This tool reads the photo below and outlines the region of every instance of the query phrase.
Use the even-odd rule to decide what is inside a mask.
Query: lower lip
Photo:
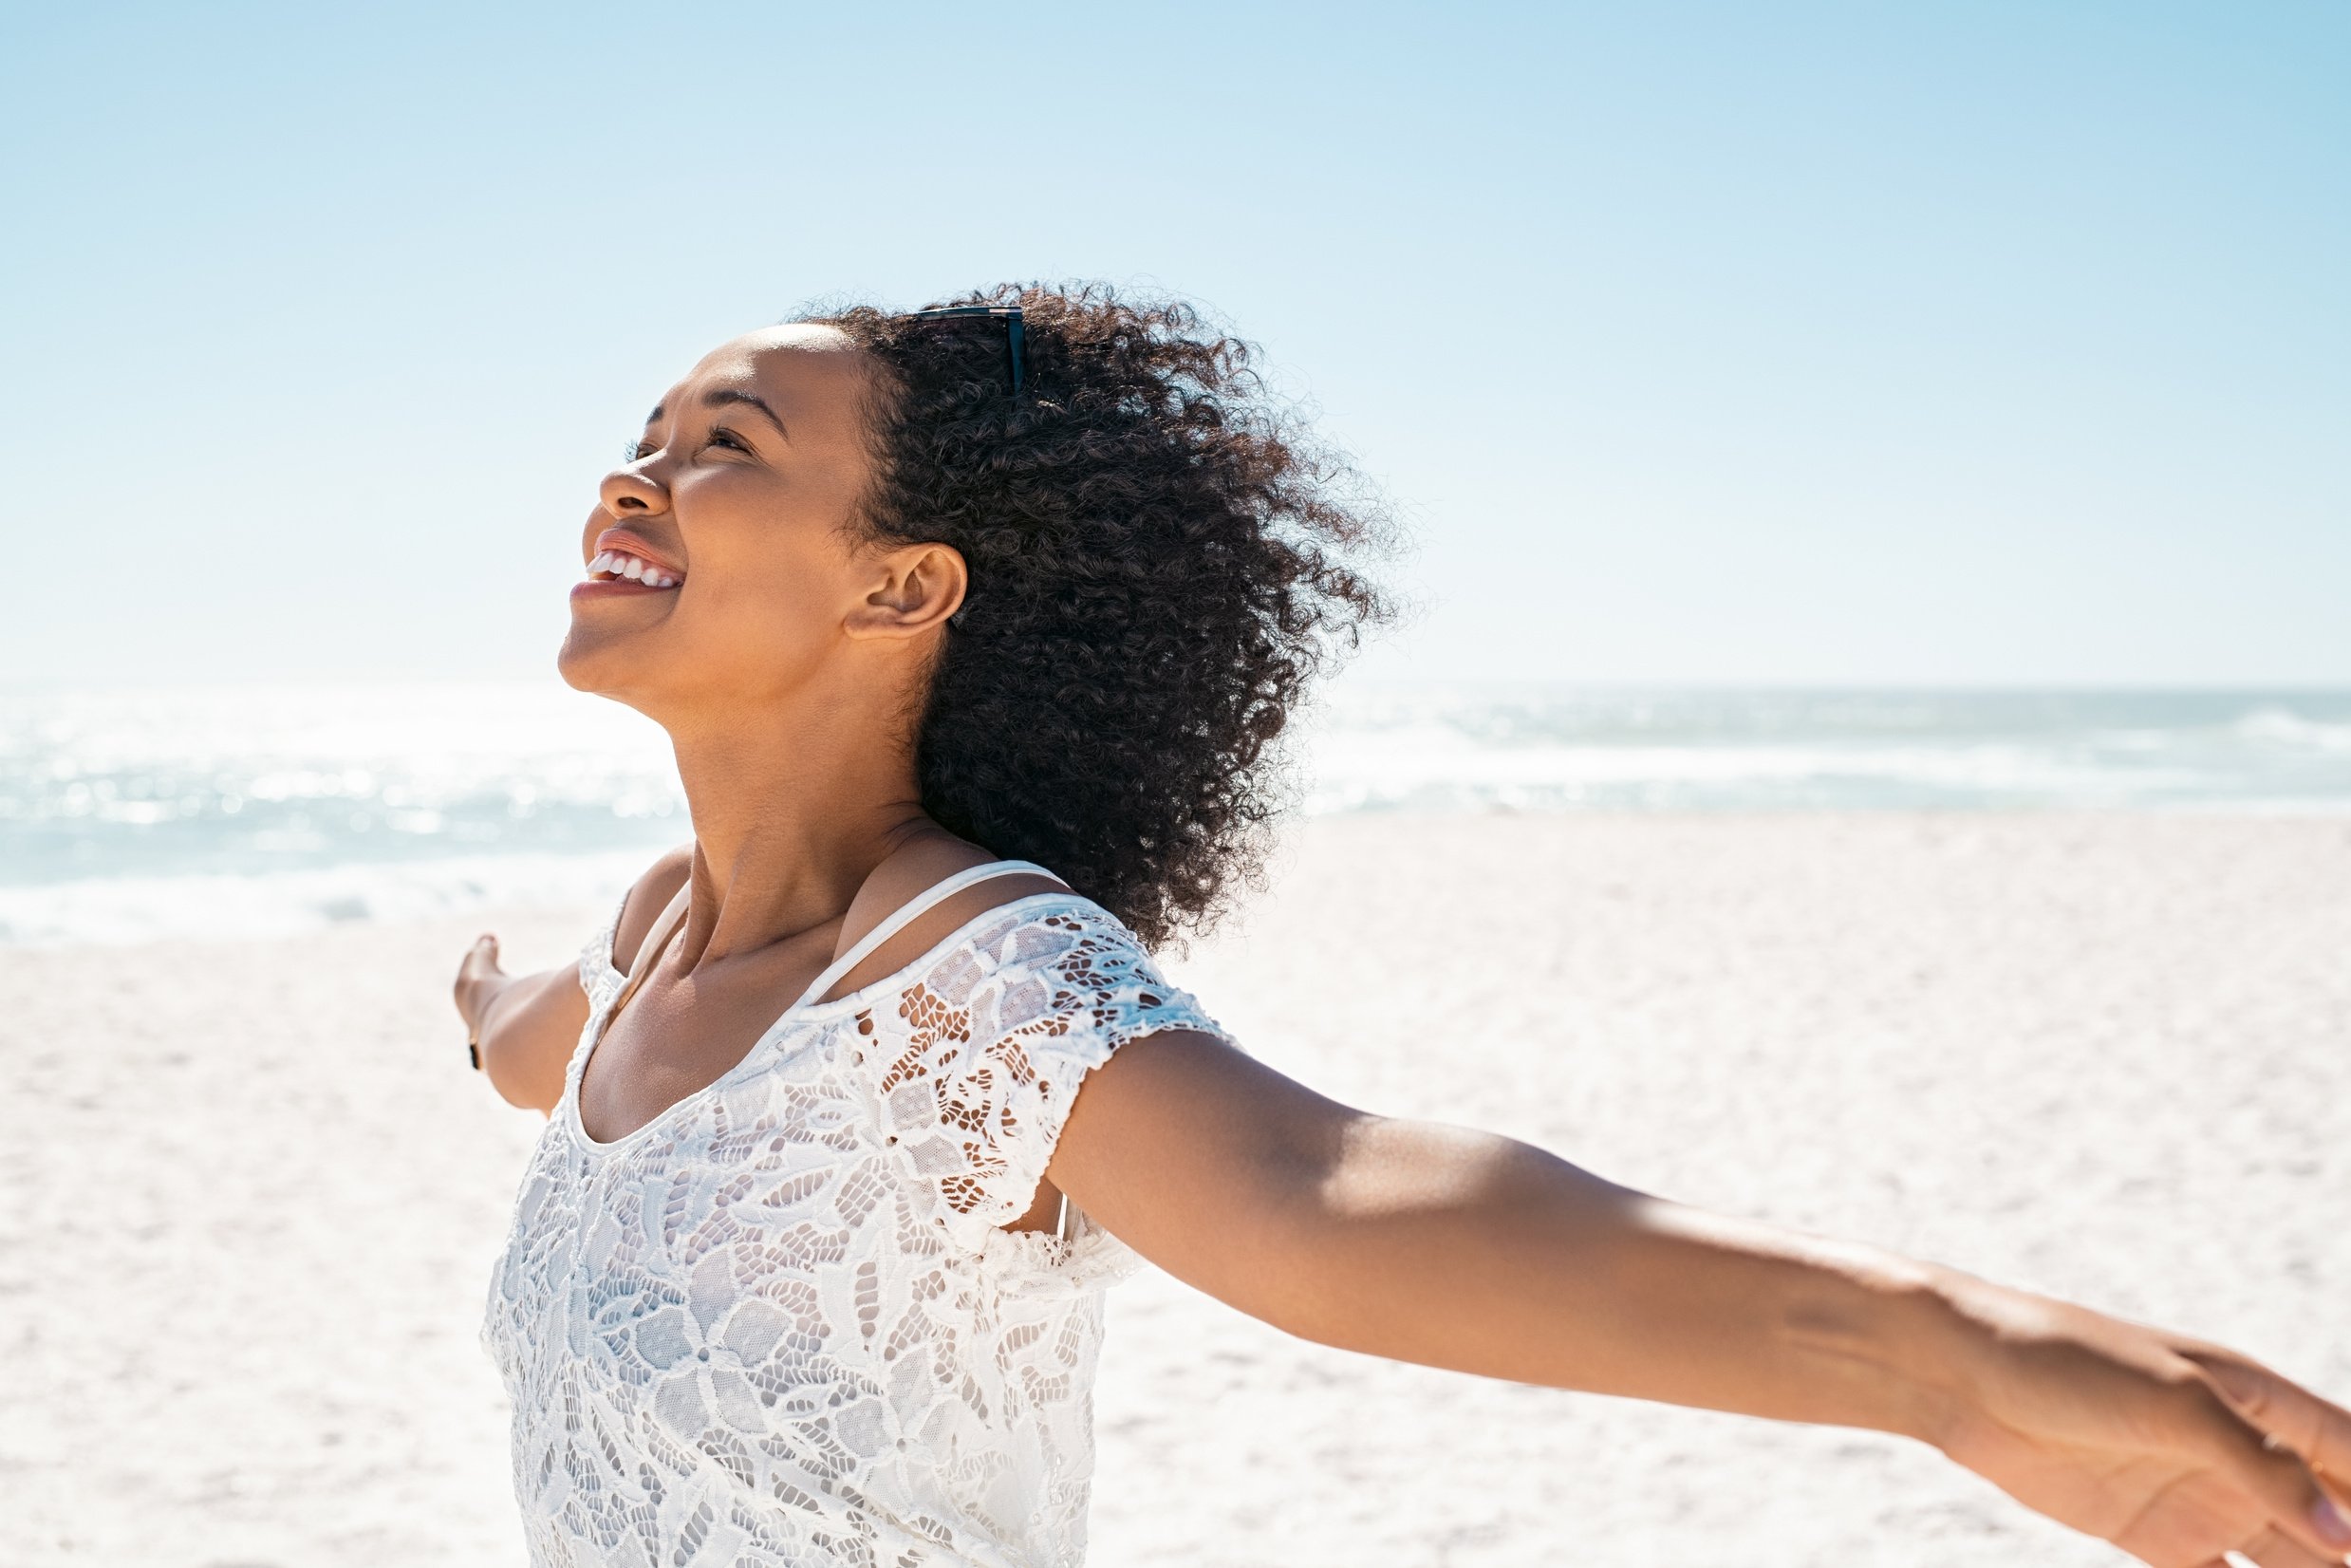
[[[569,589],[569,599],[575,603],[583,600],[665,594],[677,591],[676,587],[657,588],[625,578],[582,580]]]

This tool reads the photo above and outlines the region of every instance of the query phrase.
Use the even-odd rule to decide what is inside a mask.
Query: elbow
[[[492,1088],[503,1102],[516,1109],[536,1110],[551,1114],[551,1103],[543,1103],[542,1097],[500,1075],[485,1060],[484,1071]]]
[[[482,1072],[494,1091],[506,1103],[517,1109],[537,1111],[550,1115],[560,1100],[564,1087],[564,1077],[547,1073],[544,1064],[514,1062],[515,1053],[494,1051],[490,1037],[485,1036],[481,1043]]]
[[[498,1050],[496,1036],[485,1031],[478,1045],[482,1073],[494,1092],[505,1102],[519,1109],[531,1108],[528,1093],[517,1081],[505,1053]]]

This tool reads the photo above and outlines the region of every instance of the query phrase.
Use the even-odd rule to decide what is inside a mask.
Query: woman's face
[[[713,698],[734,705],[786,698],[867,655],[903,658],[957,607],[963,588],[962,561],[942,547],[879,548],[861,541],[852,519],[873,468],[863,422],[870,363],[834,327],[795,325],[751,333],[714,349],[662,397],[649,417],[632,460],[607,475],[581,536],[588,575],[570,593],[571,624],[557,663],[569,684],[625,701],[660,719]]]

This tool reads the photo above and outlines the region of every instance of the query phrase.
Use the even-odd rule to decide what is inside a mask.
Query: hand
[[[478,1039],[480,1027],[491,1002],[512,979],[499,966],[497,938],[485,932],[469,949],[461,961],[454,987],[456,1005],[468,1029],[469,1037]]]
[[[1959,1401],[1937,1443],[1949,1457],[2043,1514],[2113,1543],[2154,1568],[2221,1568],[2223,1554],[2234,1550],[2264,1568],[2304,1568],[2343,1563],[2351,1547],[2351,1525],[2328,1526],[2322,1510],[2351,1519],[2351,1413],[2228,1348],[2104,1315],[2070,1303],[1961,1276],[1946,1285],[1973,1348],[1960,1357]]]

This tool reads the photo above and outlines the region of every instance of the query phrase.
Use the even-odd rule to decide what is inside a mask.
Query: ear
[[[961,606],[968,585],[968,569],[960,552],[942,544],[926,544],[902,548],[878,557],[868,591],[851,608],[843,625],[849,637],[860,639],[913,639],[940,626]]]

